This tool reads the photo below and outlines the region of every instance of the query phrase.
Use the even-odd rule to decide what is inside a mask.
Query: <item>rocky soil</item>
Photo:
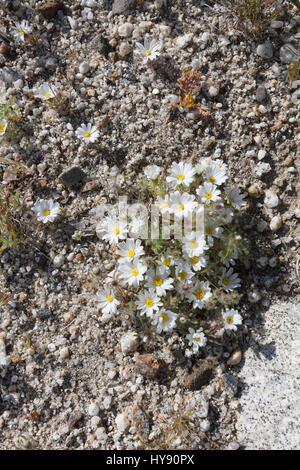
[[[44,226],[27,219],[25,242],[15,250],[6,250],[0,257],[0,289],[9,296],[8,304],[0,306],[0,448],[81,449],[142,449],[157,448],[230,449],[247,448],[294,449],[298,447],[296,431],[300,421],[292,400],[300,390],[292,365],[296,366],[298,337],[291,333],[298,321],[300,211],[299,194],[299,81],[292,86],[287,75],[288,63],[296,58],[299,45],[300,14],[291,2],[283,1],[281,13],[260,37],[247,33],[221,1],[181,0],[79,0],[55,2],[13,0],[5,2],[0,21],[0,39],[8,47],[0,49],[0,88],[2,101],[13,95],[20,111],[17,134],[27,145],[14,142],[0,146],[0,157],[22,163],[29,171],[20,179],[8,182],[4,165],[0,165],[1,178],[12,191],[20,190],[25,208],[30,209],[38,198],[55,199],[63,209],[63,214],[55,223]],[[127,177],[122,190],[135,197],[135,180],[147,164],[169,165],[172,161],[189,160],[196,162],[205,157],[222,158],[228,165],[232,182],[248,195],[248,205],[243,215],[241,227],[251,243],[251,258],[242,271],[244,295],[240,307],[245,321],[237,336],[224,335],[209,349],[209,358],[186,359],[178,346],[176,335],[144,342],[144,333],[131,311],[124,311],[112,322],[106,323],[97,307],[94,291],[113,268],[116,261],[106,245],[95,235],[96,209],[103,202],[115,202],[119,189],[109,172],[115,164]],[[202,86],[199,101],[210,110],[209,117],[200,116],[199,112],[178,107],[178,80],[183,66],[200,71]],[[33,90],[45,82],[52,84],[69,97],[63,109],[53,108],[35,98]],[[160,55],[152,66],[143,65],[133,52],[137,42],[142,42],[145,36],[161,41],[163,47]],[[82,122],[92,122],[101,133],[99,141],[87,146],[79,141],[75,132]],[[26,18],[33,27],[34,35],[30,43],[16,42],[10,34],[15,23]],[[256,359],[256,346],[265,339],[274,341],[274,346],[264,346],[261,357]],[[84,233],[78,242],[71,236],[77,228]]]

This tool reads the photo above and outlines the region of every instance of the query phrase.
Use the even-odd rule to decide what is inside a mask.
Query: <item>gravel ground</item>
[[[262,385],[251,385],[255,366],[267,377],[273,377],[273,368],[269,359],[250,360],[253,342],[265,318],[271,335],[277,326],[268,321],[268,306],[293,298],[298,292],[299,231],[299,106],[295,99],[298,83],[293,89],[287,77],[288,55],[299,46],[300,16],[288,1],[282,2],[282,11],[276,22],[259,38],[246,34],[221,2],[197,1],[64,1],[65,9],[49,20],[36,10],[46,2],[14,0],[8,3],[1,18],[0,33],[8,37],[16,21],[28,19],[35,33],[32,45],[8,41],[9,52],[0,54],[0,90],[4,98],[14,95],[22,117],[18,124],[18,138],[26,138],[27,148],[12,144],[0,147],[0,156],[22,163],[31,171],[20,180],[8,184],[13,191],[19,189],[28,210],[40,198],[57,200],[64,211],[58,221],[45,227],[27,221],[26,242],[15,251],[7,250],[0,257],[0,278],[2,289],[11,297],[8,305],[1,307],[0,340],[0,449],[12,449],[22,446],[50,449],[94,448],[107,449],[155,448],[237,449],[241,446],[262,448],[252,433],[253,426],[263,426],[264,418],[251,400],[246,408],[246,396],[263,390]],[[178,348],[176,335],[147,344],[142,342],[143,332],[130,312],[124,312],[113,322],[105,323],[94,300],[94,290],[114,267],[115,261],[106,244],[99,242],[95,234],[95,210],[101,202],[115,202],[118,190],[108,173],[115,164],[126,174],[135,173],[126,179],[126,191],[133,200],[136,196],[135,179],[149,163],[164,165],[181,160],[197,162],[204,157],[221,158],[228,164],[231,181],[250,196],[241,224],[252,245],[252,257],[242,271],[244,296],[241,303],[244,323],[236,337],[225,337],[208,352],[213,365],[211,376],[205,357],[187,361]],[[197,112],[171,106],[179,100],[177,82],[183,66],[201,71],[202,90],[198,100],[211,111],[207,118]],[[69,96],[69,105],[55,110],[35,98],[33,90],[47,80]],[[153,66],[144,66],[132,52],[145,35],[163,42],[163,51]],[[82,122],[92,122],[99,130],[102,137],[94,144],[82,145],[74,133]],[[267,441],[269,448],[296,448],[291,424],[286,422],[288,436],[285,447],[284,438],[272,432]],[[284,343],[278,338],[280,369],[291,370],[288,352],[294,348],[292,334]],[[79,166],[85,175],[64,185],[61,174],[73,166]],[[246,350],[245,372],[226,362],[234,353],[235,363]],[[279,404],[280,414],[270,409],[275,424],[285,412],[288,402]],[[71,237],[76,228],[84,232],[79,243]],[[285,336],[285,329],[280,327],[278,334]],[[255,415],[255,421],[248,421],[251,413]],[[271,399],[266,391],[266,404]]]

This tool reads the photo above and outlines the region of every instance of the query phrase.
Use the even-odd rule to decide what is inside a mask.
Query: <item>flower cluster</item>
[[[186,341],[186,356],[193,354],[205,345],[216,327],[221,325],[227,330],[236,330],[242,319],[239,313],[231,307],[238,302],[238,296],[235,290],[240,287],[240,278],[233,268],[240,256],[248,252],[241,237],[236,234],[236,219],[242,207],[247,204],[237,188],[222,188],[227,181],[227,166],[220,159],[195,165],[187,162],[173,163],[165,175],[163,169],[155,165],[150,165],[145,169],[146,183],[144,178],[141,184],[153,193],[153,205],[159,213],[155,220],[159,227],[159,238],[140,237],[141,232],[147,224],[148,215],[139,215],[125,220],[111,215],[102,220],[100,237],[114,246],[114,255],[118,258],[117,266],[112,275],[114,282],[99,291],[97,297],[103,313],[116,314],[120,304],[129,306],[134,309],[143,323],[146,321],[157,333],[177,331],[183,335]],[[167,219],[172,234],[167,240],[162,236],[163,224]],[[179,223],[184,226],[181,238],[175,235],[175,227]],[[196,218],[203,214],[203,223],[195,227]],[[216,315],[221,322],[216,324]]]

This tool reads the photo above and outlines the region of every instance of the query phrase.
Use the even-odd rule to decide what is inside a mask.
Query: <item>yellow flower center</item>
[[[198,244],[196,240],[191,240],[189,244],[190,248],[195,249],[198,247]]]
[[[152,307],[154,303],[152,299],[150,298],[146,298],[145,301],[145,305],[148,307]]]
[[[185,179],[185,175],[183,174],[178,174],[177,177],[178,180],[183,181]]]
[[[212,228],[213,227],[208,226],[208,228],[207,226],[205,230],[208,235],[211,235],[213,231]]]
[[[161,277],[157,276],[155,276],[153,281],[156,286],[160,286],[161,285],[163,281]]]
[[[138,269],[134,268],[131,270],[131,275],[133,276],[137,276],[138,274]]]
[[[108,302],[112,302],[113,300],[113,298],[109,293],[106,297],[106,299]]]
[[[113,228],[113,232],[116,236],[117,235],[120,233],[119,226],[118,228],[117,226]]]
[[[84,133],[85,137],[89,138],[91,136],[91,132],[87,131]]]
[[[184,209],[184,205],[182,204],[178,204],[177,207],[178,212],[179,211],[183,211]]]
[[[165,258],[163,262],[164,265],[166,266],[170,266],[170,259],[166,258]]]
[[[161,318],[163,323],[167,322],[168,320],[168,315],[164,313],[163,312],[160,316],[160,318]]]
[[[232,203],[234,202],[234,198],[233,197],[229,197],[229,202]]]
[[[151,54],[151,50],[147,49],[146,48],[145,53],[146,55],[150,56]]]
[[[227,286],[228,285],[230,284],[230,279],[226,277],[224,278],[223,279],[223,284]]]
[[[203,298],[205,294],[203,290],[201,289],[197,289],[195,293],[197,298],[200,299],[202,299]]]
[[[198,262],[199,261],[199,257],[195,256],[190,258],[189,258],[191,263],[193,263],[193,264]]]
[[[200,337],[194,337],[194,341],[199,341],[200,339]]]
[[[228,216],[226,213],[223,213],[222,216],[225,220]]]
[[[214,183],[215,182],[215,178],[212,176],[210,176],[209,179],[210,182]]]
[[[51,97],[51,94],[48,92],[47,91],[44,95],[46,99],[47,97],[47,99]]]
[[[131,258],[135,256],[135,250],[134,249],[130,249],[130,251],[129,249],[127,253],[128,257],[130,257]]]
[[[50,210],[46,209],[44,210],[43,211],[43,216],[47,216],[50,215]]]
[[[212,193],[208,192],[206,192],[205,195],[206,199],[211,199],[212,197]]]
[[[164,208],[167,208],[168,207],[168,203],[165,201],[163,201],[161,205],[163,209]]]
[[[3,125],[2,123],[0,126],[0,133],[4,133],[5,127],[4,123]]]
[[[228,324],[232,324],[233,323],[233,319],[231,316],[229,318],[228,316],[226,320]]]
[[[24,35],[24,31],[25,30],[22,29],[18,30],[18,31],[20,35]]]
[[[183,280],[184,279],[186,279],[186,272],[182,271],[178,273],[179,278]]]

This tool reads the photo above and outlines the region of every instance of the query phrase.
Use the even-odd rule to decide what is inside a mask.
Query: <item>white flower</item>
[[[228,208],[224,208],[219,211],[218,216],[221,220],[224,223],[230,223],[232,221],[234,213]]]
[[[139,283],[144,280],[144,274],[147,270],[147,267],[143,264],[138,261],[133,261],[132,263],[128,262],[121,263],[118,268],[120,272],[120,278],[124,280],[129,286],[138,287]]]
[[[0,119],[0,136],[4,135],[6,131],[7,127],[8,124],[6,119],[4,117],[1,121]]]
[[[201,255],[197,256],[189,257],[188,259],[191,264],[192,269],[195,271],[199,271],[204,267],[206,266],[208,261],[208,257],[204,255]]]
[[[192,353],[197,353],[200,347],[204,347],[206,345],[207,341],[207,340],[204,333],[203,332],[203,328],[199,327],[196,331],[192,328],[189,328],[189,332],[186,336],[186,338],[189,342],[189,346],[193,347],[192,348]],[[191,354],[187,354],[188,356]]]
[[[214,242],[212,237],[221,238],[223,232],[223,228],[218,226],[217,226],[216,222],[211,219],[207,218],[205,222],[205,234],[206,234],[209,246],[213,246]]]
[[[170,197],[166,194],[164,197],[160,196],[158,196],[156,201],[155,203],[159,208],[159,209],[162,214],[170,212]]]
[[[193,211],[198,205],[198,204],[195,200],[195,196],[187,193],[182,194],[178,191],[175,192],[170,195],[170,212],[175,214],[177,216],[181,216],[179,217],[185,216]]]
[[[128,239],[124,242],[120,242],[117,252],[121,258],[120,262],[121,260],[123,263],[123,260],[130,261],[137,258],[141,256],[145,253],[143,248],[141,245],[141,240]]]
[[[153,323],[158,326],[157,327],[157,332],[160,333],[163,331],[169,331],[173,330],[176,326],[176,320],[178,316],[178,314],[168,310],[162,309],[155,314],[153,318]]]
[[[44,83],[36,90],[35,95],[35,96],[44,100],[47,100],[53,98],[55,95],[53,86],[51,89],[48,83]]]
[[[212,162],[217,165],[218,165],[220,169],[221,169],[225,172],[227,172],[228,167],[227,164],[225,164],[222,160],[218,159],[217,159]]]
[[[190,257],[198,256],[202,254],[203,254],[204,251],[208,249],[208,247],[206,243],[204,235],[201,233],[196,231],[192,231],[192,232],[185,236],[182,241],[183,243],[183,251]]]
[[[168,270],[170,267],[174,265],[174,260],[173,258],[170,250],[167,250],[165,254],[161,256],[159,260],[157,260],[157,264],[164,267],[164,269]]]
[[[141,217],[137,217],[129,223],[129,233],[130,237],[134,238],[138,238],[139,237],[143,238],[144,232],[145,230],[147,233],[148,223],[148,219],[143,216],[139,216]]]
[[[159,309],[163,304],[160,300],[160,297],[159,297],[154,289],[149,289],[149,290],[139,294],[138,296],[138,300],[136,302],[137,307],[141,312],[141,314],[146,314],[148,317],[152,317],[155,311],[158,311]]]
[[[161,44],[152,39],[150,43],[149,42],[145,37],[144,41],[144,45],[138,42],[136,45],[137,47],[138,48],[134,50],[134,54],[135,53],[142,56],[143,58],[143,63],[145,64],[154,59],[160,54],[159,50],[161,49]]]
[[[97,126],[93,126],[89,123],[88,122],[87,127],[85,124],[81,124],[81,128],[80,126],[76,131],[78,137],[83,139],[86,143],[92,142],[92,143],[96,141],[97,140],[99,136],[99,132],[96,127]]]
[[[101,289],[97,292],[96,297],[96,301],[98,302],[103,314],[115,314],[117,310],[117,306],[121,303],[115,298],[114,293],[110,288],[106,287],[105,289]]]
[[[185,261],[181,259],[176,259],[175,261],[176,265],[175,270],[175,274],[177,279],[184,283],[186,283],[193,278],[195,274],[191,269],[191,268],[190,264]]]
[[[157,294],[160,296],[164,296],[166,295],[166,291],[169,290],[173,289],[173,280],[172,278],[168,278],[169,272],[170,271],[163,268],[165,267],[160,266],[155,270],[151,269],[148,273],[146,280],[146,285],[148,288],[152,288],[156,290]]]
[[[227,309],[224,311],[222,311],[222,315],[224,320],[224,325],[225,329],[233,330],[237,330],[237,326],[235,325],[239,325],[242,324],[242,318],[240,314],[234,309]]]
[[[226,181],[228,177],[226,174],[226,172],[223,167],[220,168],[218,164],[213,164],[209,166],[208,166],[205,171],[204,176],[207,181],[213,183],[217,185],[221,185],[222,184]]]
[[[240,287],[240,279],[236,273],[233,273],[233,269],[231,267],[227,272],[226,268],[223,268],[222,273],[221,279],[220,279],[219,283],[226,291],[230,291],[238,287]]]
[[[33,27],[29,26],[28,21],[24,20],[20,23],[16,23],[16,25],[13,32],[12,33],[14,37],[17,41],[21,41],[24,42],[25,40],[25,34],[29,34],[32,32],[32,28]]]
[[[115,217],[108,217],[103,221],[103,225],[99,231],[100,232],[102,232],[101,238],[108,241],[109,243],[117,245],[116,244],[118,243],[119,239],[123,239],[126,238],[127,234],[127,226],[125,222],[124,221],[120,221]]]
[[[196,281],[191,290],[191,292],[186,295],[190,302],[193,302],[193,308],[203,308],[204,304],[212,295],[211,290],[209,286],[209,282],[204,282]]]
[[[162,170],[162,168],[156,165],[150,165],[145,168],[144,172],[147,178],[153,180],[157,179]]]
[[[188,187],[194,180],[194,176],[196,172],[191,163],[186,163],[182,162],[178,163],[173,162],[171,167],[169,170],[169,176],[167,176],[166,181],[174,188],[179,185],[184,185],[182,186]]]
[[[42,222],[45,223],[49,222],[53,222],[54,220],[60,212],[60,207],[58,203],[53,202],[53,200],[47,200],[41,199],[40,201],[36,202],[32,209],[37,215],[37,220]]]
[[[238,188],[235,188],[225,191],[228,202],[236,209],[238,209],[246,205],[246,201],[244,201],[245,195],[240,193]]]
[[[197,188],[196,192],[200,197],[202,202],[209,204],[212,202],[215,202],[221,199],[219,195],[221,193],[214,184],[209,182],[205,182],[205,183],[198,188]]]

